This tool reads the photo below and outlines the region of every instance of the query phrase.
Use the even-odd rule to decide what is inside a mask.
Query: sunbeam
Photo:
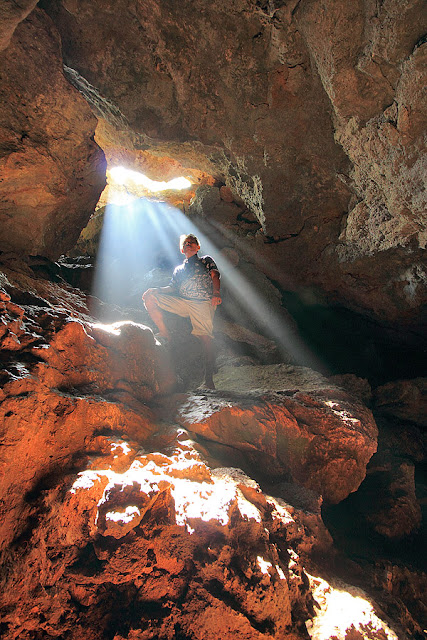
[[[289,323],[285,314],[274,308],[265,295],[239,268],[233,265],[221,251],[221,237],[218,229],[218,243],[205,235],[196,224],[179,210],[165,203],[142,198],[126,206],[107,205],[99,249],[93,295],[109,303],[121,306],[140,307],[140,297],[144,289],[150,286],[150,275],[155,269],[159,270],[165,279],[161,286],[167,285],[174,266],[182,262],[183,257],[179,250],[179,238],[181,234],[193,233],[199,237],[202,247],[199,255],[209,254],[213,256],[221,273],[221,285],[227,304],[218,312],[238,324],[250,319],[258,331],[273,341],[281,353],[295,363],[323,371],[325,367],[310,351],[299,337],[294,326]]]

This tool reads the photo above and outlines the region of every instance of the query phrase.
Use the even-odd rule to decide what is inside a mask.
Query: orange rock
[[[253,394],[230,394],[224,398],[190,395],[178,409],[178,421],[188,430],[215,442],[231,445],[245,453],[252,461],[258,459],[263,464],[266,477],[275,478],[290,475],[294,482],[317,492],[328,502],[334,503],[339,502],[358,488],[366,474],[366,466],[377,447],[377,427],[370,410],[355,398],[338,389],[327,389],[305,392],[270,393],[258,397]]]

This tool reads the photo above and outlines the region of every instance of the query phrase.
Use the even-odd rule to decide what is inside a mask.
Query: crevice
[[[427,43],[427,34],[424,34],[416,43],[414,46],[412,53],[412,56],[415,52],[415,51],[423,45]]]
[[[97,88],[92,85],[82,76],[75,70],[69,67],[64,64],[64,73],[71,84],[83,95],[86,100],[95,110],[99,115],[107,120],[111,124],[120,130],[129,128],[129,124],[127,119],[117,106],[100,94]]]
[[[241,603],[230,593],[226,591],[221,583],[216,579],[211,579],[206,588],[210,594],[220,600],[228,607],[235,611],[239,614],[244,616],[249,622],[252,627],[262,634],[275,634],[275,626],[273,621],[268,618],[262,621],[257,620],[252,614],[242,608]]]

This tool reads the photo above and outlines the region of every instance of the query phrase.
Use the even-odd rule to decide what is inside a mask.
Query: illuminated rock
[[[376,450],[378,429],[371,413],[361,402],[340,389],[329,387],[326,380],[321,386],[321,374],[314,374],[317,384],[303,386],[290,376],[290,386],[283,382],[279,391],[280,383],[272,384],[278,391],[272,392],[249,391],[245,393],[219,391],[213,396],[194,394],[189,396],[177,407],[178,421],[187,429],[210,441],[228,445],[242,452],[251,464],[260,465],[266,478],[290,477],[294,482],[321,494],[326,501],[332,503],[340,502],[352,492],[356,491],[366,474],[366,465]],[[237,367],[235,376],[239,376],[239,370],[251,367]]]
[[[333,501],[351,488],[345,461],[356,463],[353,482],[364,472],[364,457],[375,444],[375,428],[367,408],[311,370],[285,365],[261,368],[250,379],[247,368],[239,367],[248,387],[273,375],[282,392],[235,394],[218,391],[202,396],[159,395],[168,388],[161,374],[164,351],[147,330],[135,323],[100,326],[90,317],[85,296],[69,286],[34,276],[29,264],[0,272],[0,340],[3,369],[0,374],[0,423],[2,427],[1,533],[5,587],[0,596],[1,633],[3,639],[63,637],[97,640],[175,640],[179,637],[218,640],[302,640],[327,631],[336,612],[340,612],[340,633],[357,634],[367,628],[367,637],[392,640],[396,637],[377,611],[374,617],[363,593],[357,593],[357,608],[347,606],[355,597],[354,587],[341,583],[336,601],[336,584],[315,564],[320,558],[329,571],[343,563],[322,520],[320,491]],[[398,609],[404,629],[419,632],[411,612],[422,617],[421,607],[407,610],[401,602]],[[176,405],[184,409],[181,416],[198,435],[194,441],[174,420]],[[264,489],[249,474],[236,467],[241,464],[266,478]],[[233,462],[226,467],[220,457],[228,447]],[[32,267],[47,270],[49,264],[39,260]],[[217,461],[211,455],[213,440],[217,445]],[[394,598],[390,596],[389,611],[396,612]],[[398,572],[395,579],[386,584],[397,590]],[[399,598],[410,600],[401,588]],[[153,401],[151,410],[143,400]]]
[[[204,480],[194,480],[191,467],[203,464],[190,442],[181,431],[172,455],[138,453],[124,442],[111,444],[118,458],[126,456],[128,467],[120,473],[111,469],[110,454],[103,463],[101,456],[70,482],[64,498],[53,508],[48,507],[43,521],[34,531],[34,537],[43,538],[43,545],[18,561],[21,572],[25,570],[30,600],[17,600],[17,591],[4,594],[3,603],[13,612],[1,618],[7,629],[4,639],[40,624],[45,631],[62,635],[72,624],[74,637],[80,637],[89,630],[93,638],[102,638],[105,633],[114,632],[114,637],[172,639],[177,628],[194,638],[213,638],[215,634],[223,639],[239,637],[261,640],[267,632],[270,638],[300,638],[299,629],[313,609],[308,581],[297,552],[290,547],[286,531],[299,528],[292,516],[272,498],[265,498],[255,483],[241,473],[236,475],[231,470],[213,473],[205,466]],[[45,588],[37,594],[37,574]],[[56,601],[52,604],[49,592],[54,586]],[[183,477],[177,478],[174,470],[184,470]],[[248,494],[245,486],[252,483],[252,497]],[[17,570],[12,580],[20,582]]]
[[[130,322],[107,331],[91,322],[82,295],[70,287],[54,284],[32,276],[28,268],[0,274],[4,288],[0,294],[0,342],[3,360],[0,378],[0,419],[2,427],[2,466],[9,471],[2,475],[1,490],[3,504],[7,505],[1,521],[3,546],[22,533],[33,511],[33,499],[27,496],[36,495],[73,465],[75,459],[87,456],[96,446],[98,433],[124,434],[142,443],[155,429],[154,416],[144,403],[149,398],[170,388],[175,379],[165,360],[165,352],[155,341],[150,329]]]
[[[154,395],[171,389],[175,380],[168,358],[164,350],[160,349],[150,328],[130,321],[121,321],[108,325],[93,323],[86,323],[70,319],[55,335],[47,348],[34,348],[32,353],[47,363],[38,365],[35,370],[37,376],[50,386],[57,386],[61,388],[80,387],[87,387],[98,393],[107,393],[111,396],[129,395],[141,401],[145,401]]]

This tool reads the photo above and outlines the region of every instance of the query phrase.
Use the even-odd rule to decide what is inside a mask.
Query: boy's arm
[[[222,303],[220,292],[220,277],[218,271],[212,270],[210,273],[213,283],[213,292],[211,302],[212,306],[217,306]]]

